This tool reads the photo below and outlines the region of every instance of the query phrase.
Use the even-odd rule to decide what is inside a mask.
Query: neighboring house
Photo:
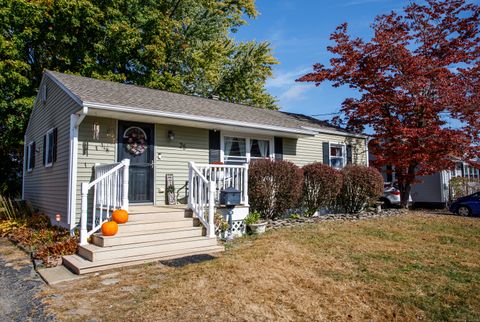
[[[71,230],[80,225],[83,246],[87,237],[95,233],[112,208],[130,208],[130,212],[145,215],[140,222],[147,222],[145,213],[153,214],[152,205],[161,206],[166,204],[173,191],[178,201],[185,203],[207,228],[207,236],[213,237],[212,209],[219,205],[208,200],[217,200],[220,188],[232,185],[241,190],[241,213],[248,213],[247,175],[249,161],[265,158],[289,160],[300,166],[313,162],[322,162],[340,168],[349,163],[368,164],[366,136],[356,135],[306,116],[250,107],[243,105],[112,82],[48,71],[44,74],[25,135],[25,158],[23,198],[53,219],[60,217],[58,224]],[[188,186],[180,189],[188,180]]]

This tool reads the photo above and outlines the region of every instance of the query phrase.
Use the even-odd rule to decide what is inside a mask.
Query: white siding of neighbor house
[[[40,86],[47,85],[46,91],[47,95],[45,105],[39,97],[33,107],[26,133],[26,139],[25,144],[29,144],[32,140],[36,142],[35,162],[35,167],[31,172],[25,171],[24,184],[24,199],[31,203],[34,208],[48,215],[53,222],[57,213],[61,215],[61,225],[67,227],[68,217],[68,175],[70,148],[70,115],[80,109],[79,105],[64,92],[51,80],[45,76]],[[43,166],[43,138],[47,131],[53,128],[57,128],[58,133],[57,142],[57,161],[50,167]]]
[[[338,144],[352,145],[352,162],[355,164],[366,165],[367,157],[366,140],[362,138],[355,138],[338,135],[322,134],[322,133],[312,137],[295,139],[283,138],[283,158],[294,163],[299,166],[301,166],[315,162],[323,162],[323,142],[328,142]]]
[[[209,131],[205,129],[160,124],[156,124],[155,129],[155,193],[154,193],[156,204],[160,205],[165,204],[166,195],[165,194],[165,186],[166,174],[173,174],[175,187],[177,189],[183,186],[188,179],[188,162],[191,161],[201,164],[208,164],[209,160]],[[183,189],[179,195],[180,202],[186,203],[185,197],[185,189]],[[169,130],[175,134],[175,140],[170,140],[166,137]],[[161,159],[158,158],[161,153]]]

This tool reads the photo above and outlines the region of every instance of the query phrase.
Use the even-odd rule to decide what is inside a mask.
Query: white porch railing
[[[189,178],[188,183],[189,187],[188,200],[188,205],[195,215],[207,229],[207,236],[211,237],[215,237],[215,226],[214,219],[215,207],[219,200],[220,191],[225,188],[230,187],[234,187],[241,191],[241,204],[248,207],[248,164],[238,166],[232,165],[197,165],[193,162],[189,162]]]
[[[81,227],[80,232],[80,244],[83,245],[87,244],[87,238],[100,229],[102,224],[109,219],[112,211],[116,209],[123,209],[128,210],[128,184],[130,159],[125,159],[118,163],[103,165],[95,165],[95,180],[89,183],[83,182],[81,185],[81,218],[80,223]],[[89,202],[88,198],[89,192],[93,188],[91,208],[91,212],[89,215]],[[88,220],[90,215],[91,222]]]
[[[249,202],[248,197],[248,164],[238,165],[226,165],[208,164],[204,165],[200,164],[196,166],[206,179],[210,181],[214,181],[216,190],[215,195],[215,201],[218,202],[220,193],[221,190],[229,187],[233,187],[241,191],[241,204],[247,207]]]

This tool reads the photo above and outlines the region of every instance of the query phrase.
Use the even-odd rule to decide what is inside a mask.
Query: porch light
[[[169,130],[168,131],[167,136],[170,141],[173,141],[175,139],[175,135],[173,131]]]

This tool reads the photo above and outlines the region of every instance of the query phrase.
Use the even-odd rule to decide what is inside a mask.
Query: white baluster
[[[80,223],[81,221],[80,240],[80,245],[86,245],[87,243],[87,228],[88,198],[88,184],[86,183],[82,183],[81,186],[81,193],[82,197],[81,202],[81,218]]]
[[[128,211],[129,205],[128,193],[129,185],[129,170],[130,160],[126,159],[122,161],[124,164],[123,173],[123,177],[122,206],[123,209]]]

